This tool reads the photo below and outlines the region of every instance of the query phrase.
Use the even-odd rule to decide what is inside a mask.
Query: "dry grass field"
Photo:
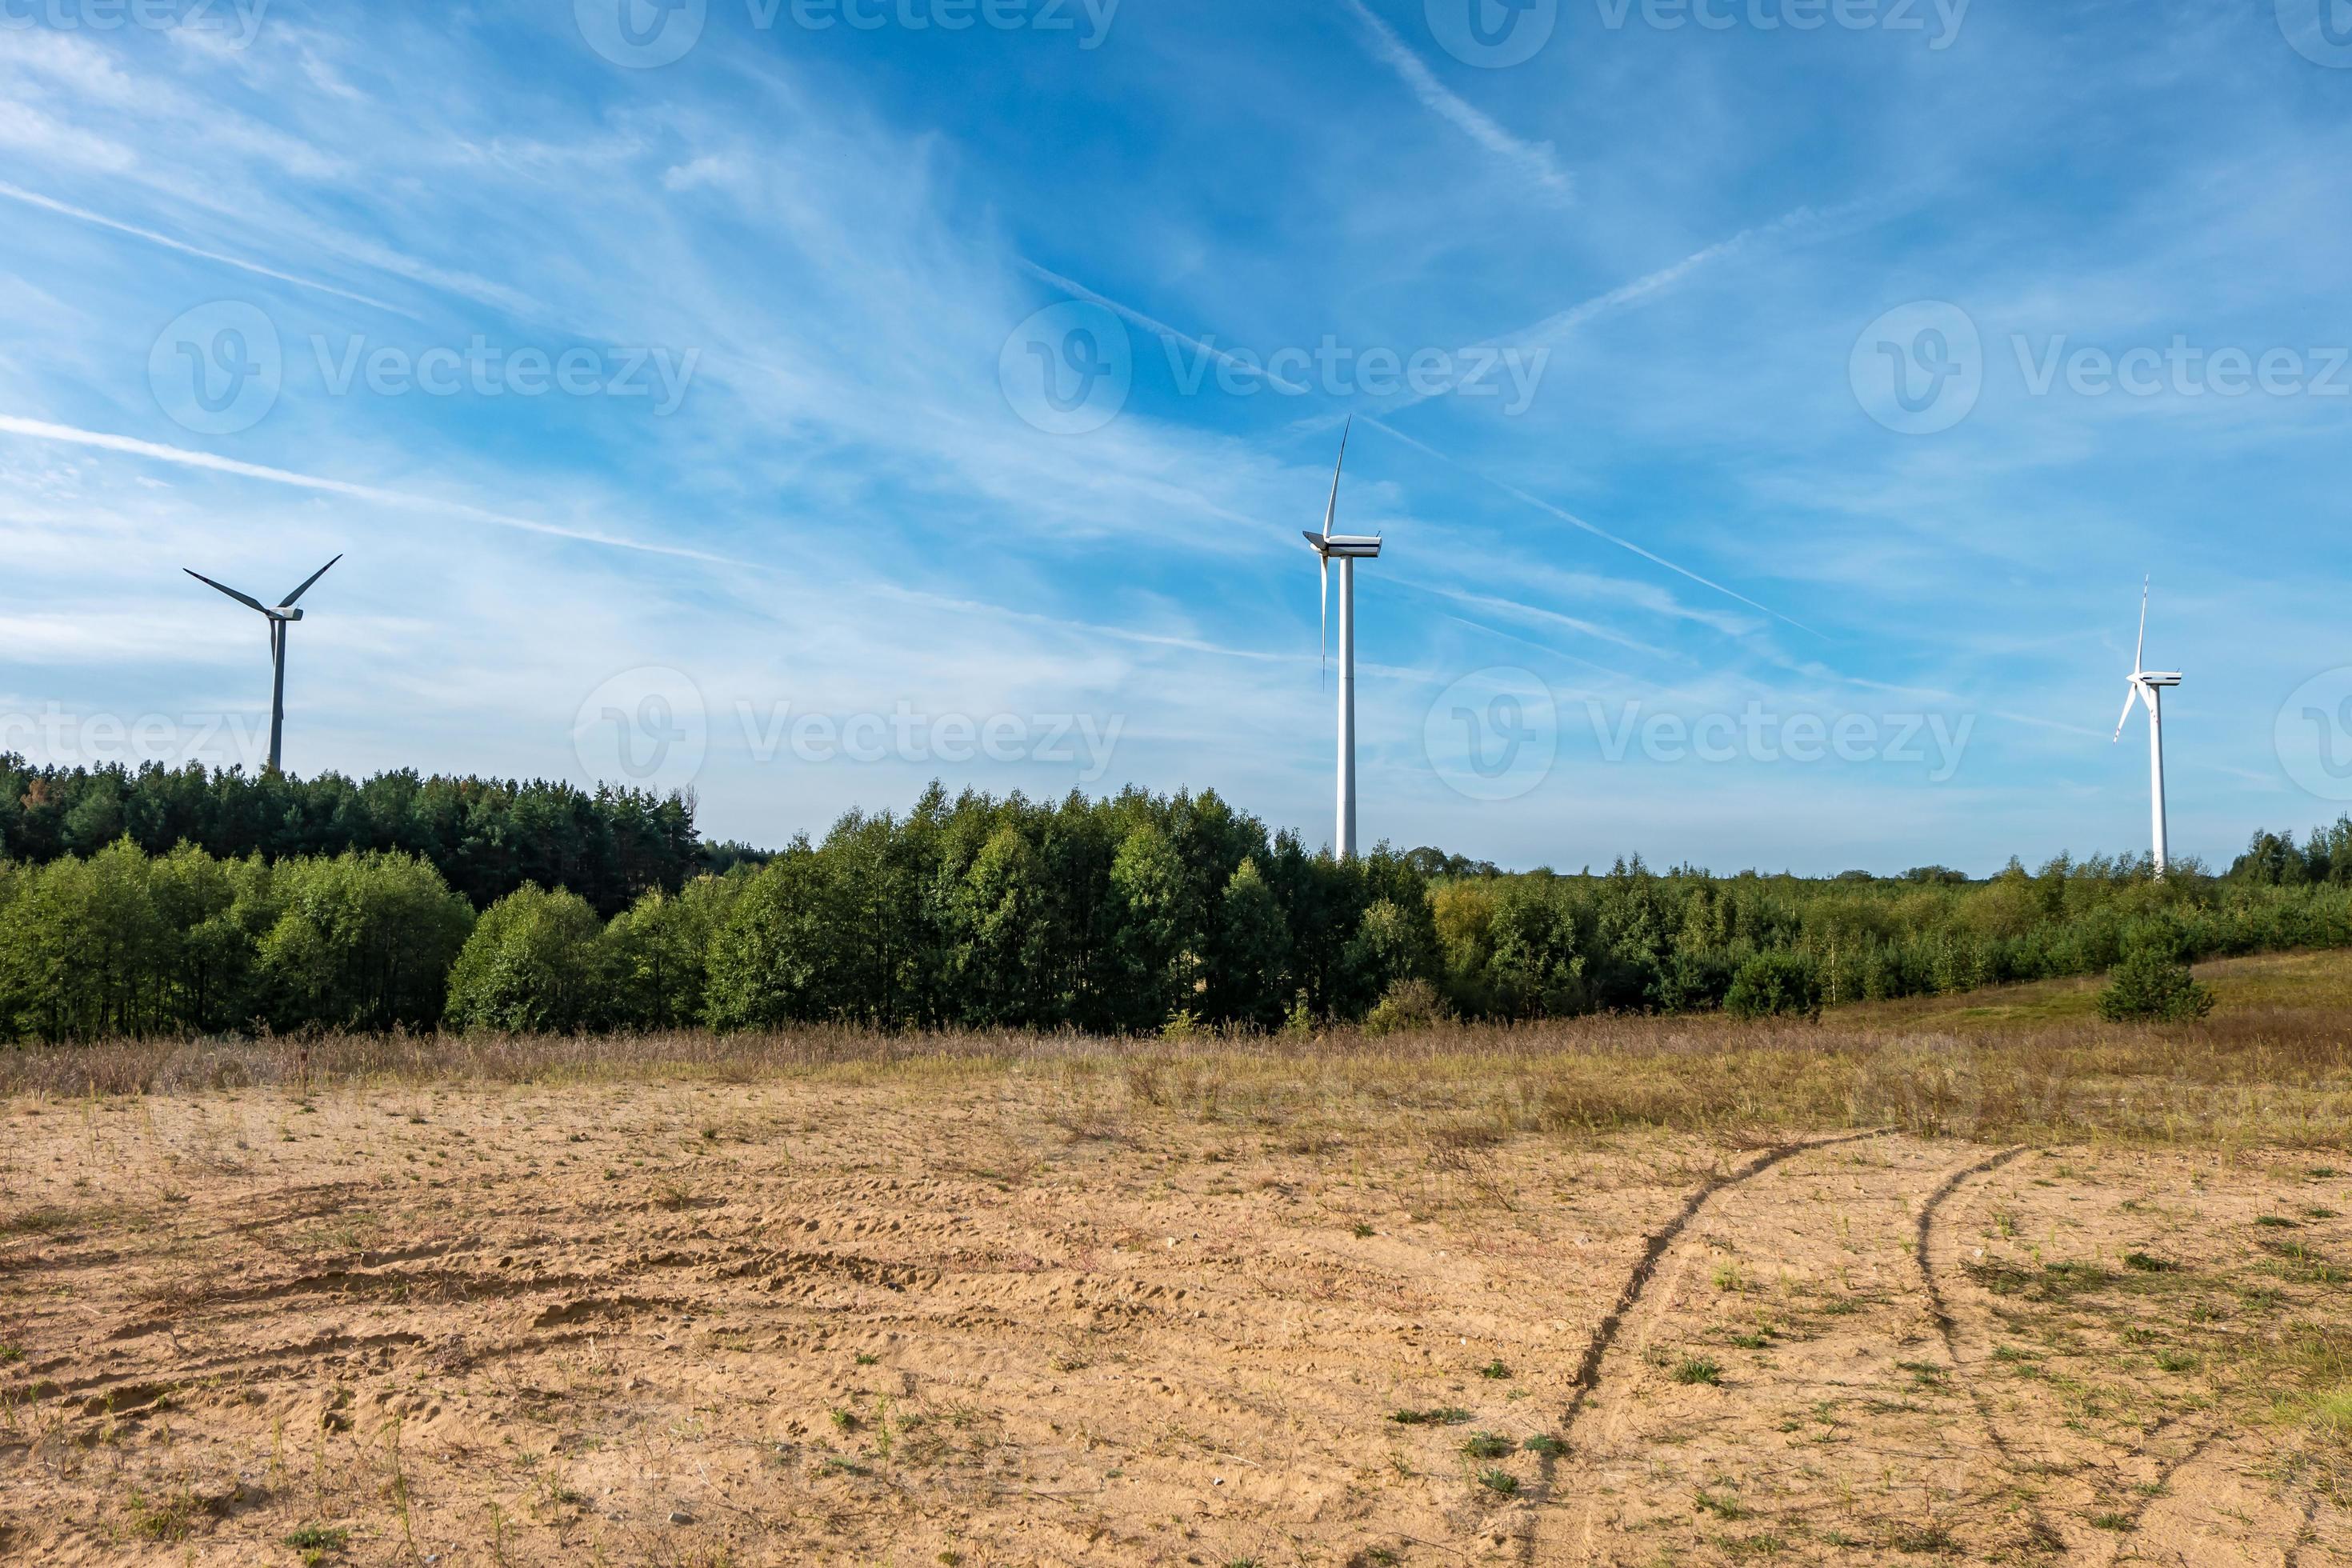
[[[1816,1026],[1643,1019],[1388,1037],[1135,1045],[1017,1037],[412,1041],[97,1048],[0,1056],[0,1560],[48,1563],[656,1564],[2085,1563],[2326,1564],[2352,1553],[2352,963],[2296,955],[2209,967],[2223,1005],[2208,1025],[2146,1031],[2097,1023],[2085,984],[1853,1010]]]

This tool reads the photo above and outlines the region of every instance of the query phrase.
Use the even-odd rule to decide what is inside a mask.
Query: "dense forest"
[[[740,847],[698,845],[690,800],[609,788],[591,794],[560,783],[422,777],[410,770],[385,773],[359,784],[333,773],[303,781],[281,773],[163,767],[34,768],[14,754],[0,753],[0,857],[34,864],[95,853],[124,837],[152,856],[192,843],[226,860],[257,856],[270,861],[356,852],[404,852],[431,865],[444,882],[478,910],[527,884],[568,888],[608,917],[655,888],[676,893],[694,875],[725,868],[742,854]]]
[[[28,769],[0,765],[0,1035],[22,1039],[344,1027],[573,1031],[701,1026],[737,1031],[837,1019],[904,1029],[951,1024],[1131,1033],[1366,1019],[1381,1027],[1444,1015],[1524,1019],[1610,1010],[1780,1011],[2106,970],[2134,952],[2187,957],[2352,942],[2352,819],[2310,837],[2261,833],[2226,877],[2187,867],[2158,881],[2145,860],[2063,859],[1978,881],[1933,867],[1893,878],[1654,872],[1635,858],[1601,874],[1513,874],[1421,848],[1338,863],[1208,794],[1037,802],[930,791],[906,814],[850,815],[824,837],[766,857],[698,843],[691,800],[396,773],[368,781]]]

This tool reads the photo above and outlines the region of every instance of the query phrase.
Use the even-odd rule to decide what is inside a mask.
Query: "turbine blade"
[[[187,574],[238,602],[266,616],[269,614],[268,608],[248,595],[228,587],[190,569],[183,569]]]
[[[2144,649],[2148,605],[2150,580],[2144,577],[2143,605],[2138,637],[2135,657],[2135,674],[2145,669]]]
[[[1318,652],[1322,661],[1319,683],[1328,681],[1328,672],[1329,589],[1329,557],[1324,554],[1320,557],[1322,582],[1322,625],[1318,638]]]
[[[2115,742],[2119,742],[2122,732],[2131,715],[2133,704],[2141,698],[2140,687],[2136,682],[2127,687],[2126,697],[2115,735]]]
[[[1343,428],[1343,438],[1338,463],[1335,468],[1334,478],[1322,535],[1328,540],[1331,536],[1336,519],[1336,508],[1349,437],[1352,427],[1352,415]]]
[[[292,607],[306,592],[341,559],[343,555],[340,554],[315,573],[281,602],[281,607]]]

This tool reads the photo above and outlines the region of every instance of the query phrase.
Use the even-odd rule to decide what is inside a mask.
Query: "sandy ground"
[[[2305,1328],[2352,1321],[2352,1173],[2311,1152],[1990,1147],[1841,1130],[1762,1140],[1526,1132],[1367,1110],[1271,1119],[1162,1108],[1150,1083],[964,1069],[736,1083],[270,1090],[0,1106],[0,1559],[43,1563],[1317,1563],[2049,1561],[2294,1564],[2352,1562],[2341,1449],[2282,1396],[2277,1351]]]

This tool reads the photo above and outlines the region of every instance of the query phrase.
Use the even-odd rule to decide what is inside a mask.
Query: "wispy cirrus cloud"
[[[251,710],[256,637],[171,579],[179,562],[289,583],[341,547],[355,553],[303,632],[299,764],[569,771],[572,710],[614,670],[656,664],[690,673],[721,726],[736,710],[1089,712],[1129,720],[1112,786],[1211,784],[1318,842],[1328,820],[1329,694],[1316,683],[1317,582],[1296,531],[1320,519],[1330,468],[1320,424],[1361,412],[1349,512],[1391,542],[1359,583],[1367,832],[1522,864],[1575,864],[1634,847],[1728,865],[1968,864],[2131,842],[2145,818],[2145,765],[2081,729],[2112,718],[2114,664],[2072,629],[2124,621],[2150,554],[2200,584],[2179,636],[2179,840],[2225,853],[2286,784],[2256,787],[2284,693],[2340,659],[2336,583],[2352,571],[2317,401],[2101,402],[2015,393],[2008,338],[2300,348],[2343,308],[2342,222],[2324,200],[2339,130],[2277,82],[2308,65],[2260,28],[2210,32],[2158,110],[2116,70],[2178,49],[2120,24],[2021,16],[1932,56],[1896,35],[1627,30],[1505,73],[1457,74],[1404,23],[1412,0],[1359,0],[1307,20],[1242,0],[1123,11],[1114,47],[1060,58],[1047,37],[874,31],[748,37],[720,26],[667,72],[619,73],[580,42],[565,6],[468,12],[457,25],[329,0],[225,53],[124,30],[9,33],[0,97],[16,108],[0,303],[0,689],[89,709]],[[1781,768],[1603,771],[1582,731],[1585,691],[1703,712],[1759,700],[1780,710],[1982,713],[1966,775],[1937,792]],[[311,350],[317,338],[404,352],[636,344],[702,351],[690,397],[661,421],[610,399],[329,395]],[[1990,360],[1983,406],[1946,437],[1903,438],[1872,423],[1847,384],[1847,357],[1873,317],[1911,299],[1948,299],[1978,317]],[[1563,762],[1545,790],[1503,809],[1453,795],[1423,751],[1433,693],[1507,664],[1559,698]],[[999,360],[1013,328],[1054,297],[1096,300],[1136,331],[1137,385],[1116,420],[1083,438],[1032,429],[1010,407]],[[1329,338],[1354,353],[1562,344],[1519,414],[1467,397],[1332,396],[1263,375],[1160,376],[1158,344],[1228,371]],[[173,425],[149,379],[157,322],[225,298],[264,309],[284,338],[284,389],[262,424],[220,438]],[[709,829],[766,842],[909,795],[939,764],[762,773],[719,745],[699,787]],[[1880,132],[1909,117],[1973,128],[1932,148]],[[1073,780],[1040,768],[948,781],[1058,792]],[[1199,90],[1213,51],[1232,91]],[[1041,159],[1037,126],[1073,132]]]
[[[1394,30],[1360,0],[1345,0],[1368,38],[1373,56],[1390,68],[1425,107],[1517,172],[1531,192],[1552,203],[1565,204],[1574,196],[1572,175],[1561,165],[1550,142],[1529,142],[1515,135],[1439,81],[1426,63],[1405,44]]]

